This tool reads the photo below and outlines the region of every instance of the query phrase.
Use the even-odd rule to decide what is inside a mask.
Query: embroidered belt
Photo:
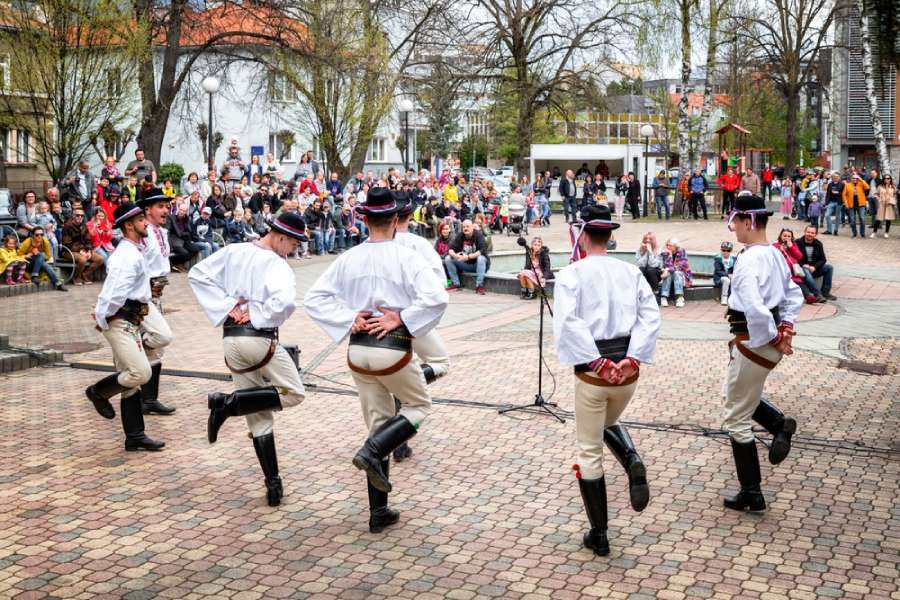
[[[140,325],[144,318],[149,312],[149,305],[140,301],[129,299],[125,303],[121,308],[117,310],[115,314],[107,320],[122,319],[135,325]]]
[[[606,340],[595,340],[596,347],[601,356],[608,359],[613,362],[619,362],[625,358],[630,344],[630,336],[623,337]],[[593,371],[588,365],[583,363],[575,366],[575,373],[585,373]]]
[[[588,384],[600,387],[620,387],[629,385],[638,381],[639,377],[639,372],[636,373],[631,377],[618,384],[613,384],[594,376],[592,376],[585,372],[576,371],[575,374],[576,378]]]

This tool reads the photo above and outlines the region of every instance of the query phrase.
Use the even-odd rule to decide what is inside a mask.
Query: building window
[[[0,86],[5,90],[10,90],[10,60],[8,54],[0,54]]]
[[[285,148],[281,137],[276,133],[270,133],[268,143],[268,152],[272,153],[279,162],[296,162],[296,151],[297,153],[296,143],[289,148]]]
[[[30,149],[30,135],[27,131],[21,130],[13,130],[8,136],[9,141],[15,141],[15,146],[9,151],[10,155],[6,157],[8,162],[26,163],[31,162]],[[7,153],[6,143],[4,143],[4,155],[8,154]],[[9,160],[14,156],[15,160]]]
[[[367,162],[386,162],[385,145],[385,138],[373,138],[370,144],[366,159]]]
[[[270,99],[275,102],[282,102],[287,103],[294,102],[297,97],[296,91],[290,81],[284,74],[278,73],[271,73],[269,83]]]

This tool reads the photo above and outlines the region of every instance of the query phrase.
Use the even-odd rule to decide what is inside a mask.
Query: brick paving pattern
[[[635,399],[624,415],[648,467],[652,499],[640,515],[629,508],[625,478],[612,456],[605,459],[609,479],[611,556],[598,559],[580,546],[587,524],[571,465],[575,449],[573,419],[563,424],[530,414],[497,415],[496,406],[529,402],[535,391],[537,305],[506,296],[456,293],[441,328],[452,357],[452,374],[432,385],[436,408],[412,443],[415,457],[392,468],[392,503],[401,513],[401,523],[382,534],[368,534],[364,477],[349,462],[365,435],[357,399],[334,391],[349,391],[344,345],[334,347],[299,309],[283,330],[282,340],[302,346],[301,364],[319,363],[305,381],[330,388],[311,392],[304,404],[276,414],[276,437],[286,494],[281,508],[266,507],[262,476],[241,418],[228,421],[214,447],[205,442],[205,393],[231,384],[202,378],[163,376],[163,400],[179,407],[173,417],[146,417],[148,433],[168,443],[161,454],[124,453],[119,422],[101,420],[83,396],[83,388],[101,376],[96,371],[49,366],[0,377],[0,598],[632,598],[900,598],[900,509],[895,498],[900,479],[899,375],[874,376],[837,368],[836,356],[895,365],[900,357],[900,326],[896,313],[900,274],[900,241],[823,239],[835,265],[837,302],[805,309],[798,329],[809,345],[785,361],[769,378],[766,395],[798,420],[801,438],[784,464],[761,466],[769,510],[758,517],[724,511],[720,497],[738,485],[725,439],[698,429],[718,430],[726,331],[717,302],[704,301],[666,310],[656,364],[644,367]],[[0,300],[4,331],[17,345],[83,345],[66,360],[107,364],[110,352],[85,318],[100,287],[93,285],[64,295],[47,293]],[[167,353],[167,368],[223,373],[220,335],[201,315],[181,275],[174,275],[165,299],[176,340]],[[689,249],[715,250],[722,223],[672,223],[658,228],[683,239]],[[565,412],[572,409],[573,377],[556,362],[548,335],[544,353],[555,379],[545,376],[545,389]],[[301,295],[328,261],[295,262]],[[620,246],[634,244],[648,224],[620,229]],[[694,431],[676,432],[645,428],[660,424],[692,426]],[[563,227],[542,234],[562,247]]]

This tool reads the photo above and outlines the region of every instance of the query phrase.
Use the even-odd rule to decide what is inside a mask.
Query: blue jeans
[[[857,236],[857,217],[859,221],[859,234],[861,237],[865,237],[865,215],[866,209],[863,205],[859,207],[846,209],[848,210],[851,230],[853,238]]]
[[[577,201],[575,197],[566,197],[563,201],[564,215],[567,222],[576,220],[577,208]]]
[[[193,242],[195,246],[200,253],[202,259],[206,258],[219,249],[218,245],[215,243],[201,240]]]
[[[27,260],[29,272],[33,281],[37,280],[41,272],[46,273],[53,285],[56,286],[60,284],[58,277],[54,268],[49,264],[46,261],[42,252],[34,255]]]
[[[820,291],[821,295],[826,296],[830,294],[832,285],[833,269],[832,265],[826,263],[819,272],[812,273],[804,267],[804,276],[807,284],[813,292]],[[820,276],[822,277],[822,285],[820,290],[819,289],[815,282],[815,278]]]
[[[444,260],[449,277],[454,285],[459,286],[460,282],[459,272],[476,273],[476,287],[483,287],[484,278],[487,266],[487,262],[485,256],[478,256],[474,262],[465,262],[454,260],[448,255]]]
[[[323,255],[326,251],[330,251],[332,249],[332,245],[334,241],[334,230],[321,230],[317,229],[312,231],[313,237],[315,241],[317,255]]]
[[[667,196],[656,196],[655,198],[656,210],[658,219],[662,219],[663,206],[665,210],[665,216],[666,220],[670,220],[670,208]]]
[[[660,289],[661,297],[668,298],[672,290],[673,283],[674,281],[674,290],[676,296],[684,296],[684,286],[685,280],[683,272],[676,271],[668,273],[670,275],[661,280]]]
[[[840,209],[841,205],[839,203],[829,202],[826,206],[824,217],[827,232],[837,235],[838,231],[838,223],[835,222],[835,216],[839,216]]]

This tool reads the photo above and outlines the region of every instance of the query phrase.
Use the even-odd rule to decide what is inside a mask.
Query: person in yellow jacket
[[[3,244],[0,248],[0,271],[5,277],[5,284],[10,286],[26,283],[25,278],[25,272],[27,264],[23,256],[19,254],[15,235],[9,235],[3,239]]]
[[[867,195],[869,187],[868,183],[859,176],[859,174],[854,173],[851,179],[845,183],[842,197],[845,208],[849,216],[852,234],[853,239],[858,235],[865,240],[865,213],[868,200]],[[857,233],[857,217],[859,221],[859,233]]]
[[[51,282],[58,291],[67,291],[57,274],[53,266],[53,257],[50,243],[46,238],[45,232],[41,227],[36,227],[31,231],[31,236],[24,240],[19,248],[19,252],[27,262],[28,266],[27,270],[33,283],[39,286],[39,278],[42,271],[48,276]]]
[[[443,192],[443,198],[448,201],[451,206],[459,201],[457,186],[451,181],[444,187]]]

